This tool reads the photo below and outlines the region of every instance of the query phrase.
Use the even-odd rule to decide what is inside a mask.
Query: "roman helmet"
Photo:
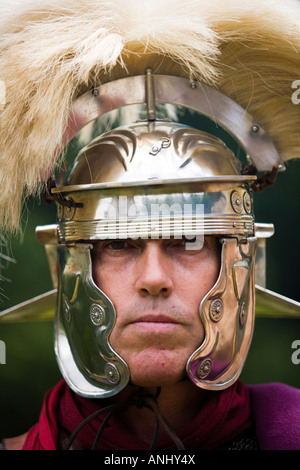
[[[10,185],[3,198],[8,204],[1,217],[6,225],[17,223],[22,194],[36,191],[47,180],[46,197],[57,205],[57,225],[37,228],[37,237],[54,255],[58,269],[55,323],[55,351],[61,372],[72,389],[80,395],[97,398],[116,395],[130,382],[130,371],[127,364],[111,346],[109,340],[117,315],[112,302],[93,281],[92,259],[93,246],[103,239],[186,237],[190,249],[201,246],[205,234],[217,237],[221,245],[220,273],[216,282],[199,306],[199,314],[205,330],[205,339],[187,360],[186,373],[195,385],[208,390],[222,390],[235,382],[241,373],[252,338],[255,314],[255,263],[262,231],[270,235],[273,229],[255,224],[253,209],[253,193],[274,182],[277,172],[285,169],[285,161],[300,153],[295,128],[299,111],[292,103],[290,94],[290,71],[299,65],[300,40],[295,31],[300,22],[299,6],[289,0],[289,8],[283,11],[280,2],[262,3],[268,14],[262,15],[253,4],[240,6],[233,2],[207,4],[201,1],[171,2],[115,2],[67,2],[63,7],[32,7],[16,17],[14,39],[29,30],[26,21],[31,17],[31,49],[18,66],[22,72],[22,100],[13,99],[13,86],[8,86],[8,106],[4,108],[4,119],[22,123],[13,143],[6,128],[6,156],[18,151],[19,165],[14,175],[18,192],[12,196]],[[54,168],[64,160],[67,143],[75,141],[81,143],[79,152],[62,177],[54,177]],[[185,108],[213,125],[193,127],[182,122],[181,117]],[[0,65],[5,71],[11,59],[8,54],[15,44],[8,34]],[[239,157],[219,135],[219,129],[241,147],[243,158]],[[43,34],[44,51],[40,51],[39,32]],[[112,115],[118,122],[105,130]],[[18,142],[27,141],[25,150],[18,150]],[[81,28],[85,21],[89,28]]]

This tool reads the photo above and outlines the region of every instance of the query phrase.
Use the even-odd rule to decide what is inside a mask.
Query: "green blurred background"
[[[0,339],[6,343],[6,364],[0,364],[0,437],[8,437],[22,433],[35,423],[38,417],[45,392],[61,378],[54,355],[53,346],[53,326],[51,322],[0,324]],[[256,195],[254,201],[257,222],[271,223],[275,224],[275,234],[267,243],[267,288],[300,302],[299,281],[299,268],[300,264],[298,243],[300,230],[299,209],[299,197],[300,161],[294,161],[287,164],[286,171],[278,175],[277,184]],[[21,236],[9,239],[6,243],[2,242],[2,253],[8,252],[15,261],[3,266],[0,273],[2,277],[0,294],[1,310],[5,309],[52,289],[51,280],[44,249],[35,239],[35,226],[56,223],[56,214],[54,205],[46,206],[38,200],[29,200],[23,218],[23,232]],[[246,383],[257,383],[279,381],[300,388],[300,365],[293,364],[291,358],[293,351],[291,345],[294,340],[300,340],[300,320],[285,318],[275,319],[257,318],[254,337],[242,377]],[[199,124],[194,115],[191,122],[196,128]]]

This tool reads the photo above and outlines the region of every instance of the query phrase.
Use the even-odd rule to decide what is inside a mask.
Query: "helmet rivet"
[[[199,379],[203,379],[207,377],[209,374],[211,370],[212,366],[212,362],[210,358],[205,358],[200,364],[197,371],[197,375]]]
[[[245,192],[243,198],[243,200],[244,208],[247,213],[250,213],[251,211],[251,198],[249,194],[250,193]]]
[[[234,190],[231,194],[231,203],[233,210],[237,213],[241,213],[242,211],[243,206],[242,203],[242,198],[239,192],[235,191]]]
[[[161,149],[156,146],[153,146],[150,152],[149,151],[150,155],[154,155],[155,157],[159,152],[160,150]]]
[[[218,298],[213,300],[210,305],[209,310],[210,317],[212,321],[217,322],[220,320],[223,314],[223,304],[222,300]]]
[[[64,218],[67,220],[72,220],[75,214],[76,209],[74,205],[69,205],[71,206],[65,206],[64,209]]]
[[[111,384],[116,384],[118,383],[120,379],[120,375],[118,370],[116,366],[115,365],[111,363],[107,363],[105,366],[105,374],[109,382],[113,383]]]
[[[105,313],[103,307],[102,307],[98,304],[93,304],[90,309],[90,317],[93,324],[97,326],[101,326],[103,324],[105,316]]]

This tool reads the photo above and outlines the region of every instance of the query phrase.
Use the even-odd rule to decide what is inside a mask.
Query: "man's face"
[[[219,272],[220,258],[215,239],[208,237],[203,247],[198,250],[187,250],[183,240],[168,239],[148,240],[121,240],[101,242],[93,249],[93,276],[96,284],[112,301],[116,310],[116,323],[110,337],[110,344],[114,349],[127,363],[130,369],[132,383],[141,386],[162,386],[175,383],[184,376],[186,363],[191,354],[200,346],[204,338],[204,330],[199,315],[199,305],[203,298],[216,282]]]

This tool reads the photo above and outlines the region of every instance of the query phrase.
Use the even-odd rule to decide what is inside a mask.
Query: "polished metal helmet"
[[[146,93],[140,98],[130,96],[127,104],[123,87],[136,93],[136,83],[145,82],[145,77],[133,77],[112,82],[101,87],[100,93],[86,94],[75,103],[74,110],[80,122],[90,122],[101,116],[101,99],[107,102],[106,93],[113,96],[114,107],[145,101],[147,105],[147,118],[143,121],[115,128],[94,138],[79,153],[64,183],[50,191],[58,207],[58,222],[55,230],[58,247],[58,295],[56,317],[55,348],[59,366],[68,384],[80,395],[92,397],[112,396],[122,390],[130,380],[130,370],[126,363],[111,346],[109,340],[117,315],[112,302],[93,281],[91,253],[94,244],[99,240],[123,238],[187,237],[191,249],[203,242],[203,236],[212,235],[218,238],[222,246],[219,278],[199,305],[199,313],[205,329],[205,340],[186,362],[186,374],[199,387],[211,390],[221,390],[231,385],[239,377],[250,345],[254,323],[255,298],[254,271],[257,242],[252,205],[252,186],[256,179],[255,171],[245,175],[245,168],[224,143],[212,134],[180,124],[156,119],[153,97],[154,80],[160,101],[190,107],[214,119],[232,133],[252,158],[250,168],[278,165],[278,155],[265,133],[246,111],[213,88],[192,86],[187,80],[164,76],[151,76],[151,83],[147,72]],[[176,81],[176,101],[172,94]],[[263,162],[260,158],[261,150],[265,152]],[[178,90],[183,94],[178,101]],[[117,89],[120,102],[116,97]]]

